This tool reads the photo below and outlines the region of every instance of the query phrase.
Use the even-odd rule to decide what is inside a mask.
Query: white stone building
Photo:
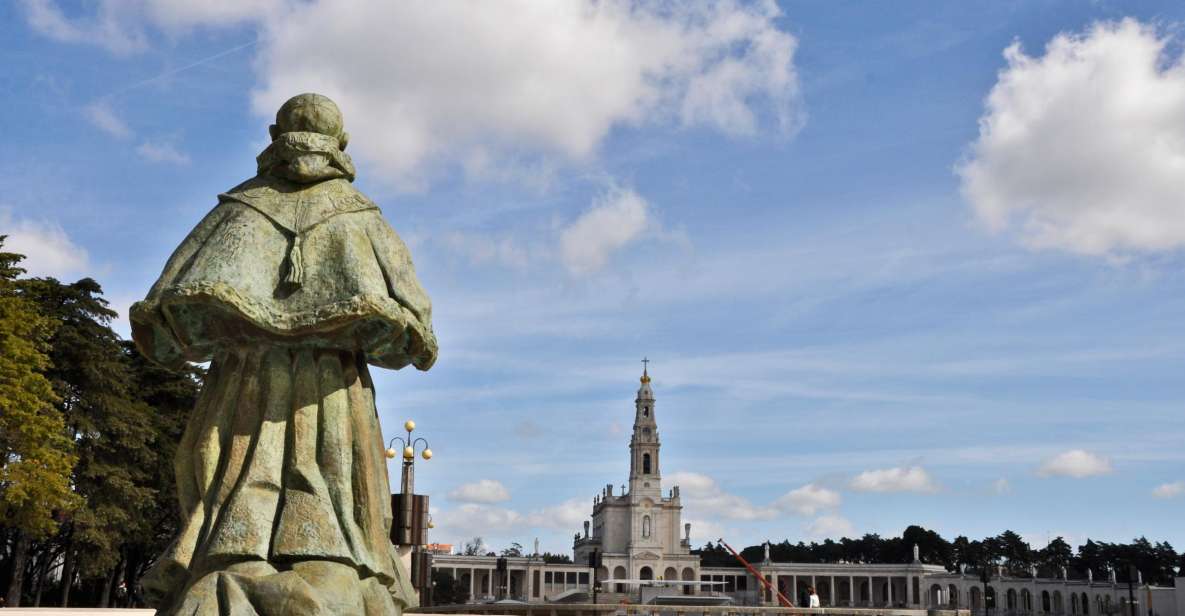
[[[576,536],[573,547],[574,562],[588,564],[590,553],[600,552],[602,565],[597,572],[597,580],[675,580],[694,581],[699,579],[699,558],[690,553],[690,525],[681,523],[682,506],[677,485],[664,494],[661,475],[662,467],[661,444],[656,418],[655,397],[645,368],[635,401],[635,417],[629,446],[630,458],[630,472],[627,492],[615,494],[611,483],[594,498],[591,524],[585,523],[584,533]]]
[[[612,580],[697,581],[709,583],[701,587],[680,584],[664,589],[667,594],[727,594],[739,605],[778,606],[778,598],[741,567],[702,567],[697,556],[690,553],[690,525],[682,523],[682,506],[677,485],[664,493],[661,479],[662,459],[654,395],[645,367],[635,401],[635,417],[629,446],[630,468],[628,485],[617,494],[610,483],[594,498],[591,519],[574,538],[572,564],[545,563],[536,556],[507,558],[507,573],[498,573],[496,557],[447,555],[434,557],[433,569],[446,571],[470,590],[471,602],[508,598],[531,602],[562,601],[584,602],[590,600],[593,580],[588,554],[599,551],[602,565],[595,573],[602,603],[640,597],[636,583],[619,584]],[[809,588],[815,588],[823,607],[922,609],[970,609],[973,614],[984,615],[984,587],[977,575],[948,572],[943,566],[921,563],[915,546],[914,562],[898,564],[821,563],[784,563],[768,561],[751,563],[763,578],[797,606]],[[992,616],[1127,616],[1127,586],[1114,580],[1068,580],[1065,571],[1060,578],[1014,577],[997,573],[988,587]],[[1141,616],[1185,616],[1185,578],[1178,578],[1175,588],[1139,585],[1135,592]]]

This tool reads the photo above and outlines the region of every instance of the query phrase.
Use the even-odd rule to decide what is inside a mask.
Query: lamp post
[[[1129,602],[1130,616],[1138,616],[1138,613],[1134,596],[1134,585],[1139,574],[1137,567],[1132,563],[1128,568],[1128,580]]]
[[[991,579],[990,562],[985,561],[981,572],[980,579],[983,585],[983,600],[984,616],[989,616],[989,601],[990,597],[989,592],[989,583]]]
[[[421,595],[421,605],[431,605],[431,556],[421,549],[427,542],[427,530],[433,526],[428,511],[428,496],[414,494],[414,466],[417,446],[422,444],[421,457],[425,460],[431,459],[433,455],[427,440],[421,437],[413,439],[413,432],[416,426],[415,421],[408,419],[403,426],[407,437],[397,436],[389,441],[385,454],[390,460],[402,454],[401,479],[401,491],[391,496],[393,520],[390,537],[401,558],[406,558],[414,587]],[[397,441],[401,444],[401,450],[394,448]]]
[[[429,460],[433,455],[427,440],[421,437],[413,439],[412,434],[416,426],[415,422],[409,418],[403,426],[407,433],[406,438],[399,436],[394,437],[389,441],[386,453],[387,458],[394,459],[400,452],[394,448],[394,442],[399,441],[401,445],[403,460],[401,478],[401,492],[405,494],[412,494],[414,490],[414,473],[415,451],[416,445],[423,444],[421,455],[424,460]]]

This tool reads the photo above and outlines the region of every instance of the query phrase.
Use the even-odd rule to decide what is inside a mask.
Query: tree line
[[[1061,577],[1063,567],[1069,579],[1086,579],[1090,570],[1095,580],[1109,580],[1109,569],[1116,570],[1119,581],[1125,581],[1128,567],[1135,564],[1147,584],[1172,585],[1176,567],[1185,567],[1185,554],[1178,554],[1167,541],[1153,543],[1142,536],[1129,543],[1112,543],[1088,540],[1075,550],[1060,536],[1050,541],[1044,548],[1034,548],[1014,531],[1005,531],[998,535],[975,541],[960,535],[950,542],[934,531],[914,525],[906,528],[901,537],[882,537],[876,534],[866,534],[862,537],[808,543],[784,541],[770,544],[770,560],[782,562],[825,563],[907,563],[913,561],[913,546],[917,544],[922,562],[941,565],[951,572],[979,572],[983,567],[1000,568],[1008,575],[1026,577],[1035,574],[1039,577]],[[742,566],[722,545],[709,543],[692,553],[700,554],[702,566]],[[764,560],[765,546],[761,544],[744,548],[740,555],[753,564]]]
[[[3,250],[5,237],[0,234],[0,593],[0,601],[10,606],[139,606],[138,581],[175,533],[179,522],[172,465],[174,450],[199,392],[204,372],[195,366],[175,373],[148,362],[110,327],[117,315],[104,297],[100,284],[88,277],[69,284],[52,278],[26,277],[21,255]]]

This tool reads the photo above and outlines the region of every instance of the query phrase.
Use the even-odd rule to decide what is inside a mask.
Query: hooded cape
[[[378,207],[343,178],[307,185],[262,174],[219,196],[219,202],[181,243],[144,300],[133,305],[130,314],[133,338],[145,356],[170,367],[185,361],[207,362],[220,347],[266,341],[298,343],[302,346],[359,350],[376,366],[395,369],[411,364],[425,371],[435,362],[438,347],[431,326],[430,301],[418,281],[407,247],[383,218]]]

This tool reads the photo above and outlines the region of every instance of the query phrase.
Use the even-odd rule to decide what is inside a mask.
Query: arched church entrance
[[[613,579],[627,579],[627,573],[624,566],[618,566],[614,568]],[[616,583],[614,591],[618,593],[622,593],[626,592],[625,585],[620,583]]]

